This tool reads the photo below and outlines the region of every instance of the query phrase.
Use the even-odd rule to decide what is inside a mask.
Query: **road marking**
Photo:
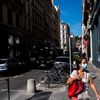
[[[25,75],[16,75],[18,76],[14,76],[14,78],[23,77]]]
[[[43,81],[42,81],[35,86],[38,87],[43,83],[45,82]]]

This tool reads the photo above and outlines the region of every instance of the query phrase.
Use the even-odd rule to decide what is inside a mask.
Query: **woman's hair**
[[[82,57],[76,61],[76,69],[79,70],[80,68],[79,64],[81,64],[82,60],[85,59],[87,63],[87,59]]]
[[[77,60],[76,63],[76,69],[79,70],[80,66],[79,65],[82,61],[84,59],[81,58]]]

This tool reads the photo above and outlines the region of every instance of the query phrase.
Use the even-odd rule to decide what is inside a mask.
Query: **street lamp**
[[[71,45],[71,38],[73,38],[73,34],[70,34],[69,39],[69,55],[70,67],[70,75],[72,71],[72,63],[71,65],[72,61],[72,57],[71,54],[72,56]]]

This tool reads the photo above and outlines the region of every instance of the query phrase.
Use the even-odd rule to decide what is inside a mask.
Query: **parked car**
[[[64,67],[62,68],[68,71],[70,71],[70,68],[69,57],[63,56],[60,56],[56,57],[56,58],[54,62],[54,68],[61,68]]]
[[[17,71],[20,67],[21,65],[19,64],[21,64],[18,59],[14,58],[6,58],[4,59],[0,59],[0,72],[7,72],[12,73],[10,72]]]
[[[46,65],[48,69],[51,69],[53,66],[54,61],[53,57],[49,56],[51,57],[47,57],[46,60]]]
[[[49,56],[50,57],[44,57],[40,56],[37,60],[38,68],[45,69],[51,69],[53,66],[53,60],[54,62],[53,57]]]
[[[38,68],[46,68],[46,61],[45,57],[40,56],[37,60]]]
[[[31,56],[26,56],[28,57],[24,56],[26,57],[19,57],[21,56],[17,57],[19,60],[21,64],[21,66],[25,72],[26,71],[36,68],[37,68],[37,61],[35,57]]]
[[[30,65],[32,69],[37,68],[37,61],[35,57],[31,57],[29,58],[30,60]]]
[[[6,59],[0,59],[0,72],[6,72],[8,70],[7,66]]]

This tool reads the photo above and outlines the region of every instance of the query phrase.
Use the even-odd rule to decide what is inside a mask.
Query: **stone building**
[[[85,48],[87,48],[87,55],[90,60],[93,61],[94,64],[98,67],[99,67],[100,61],[100,0],[84,0],[83,3],[83,19],[82,23],[83,21],[82,27],[83,25],[83,34],[87,34],[89,37],[89,45]]]
[[[63,49],[63,53],[66,53],[64,52],[68,51],[69,47],[69,41],[70,29],[69,25],[63,22],[61,22],[60,25],[60,42],[61,40],[60,44],[60,48]]]
[[[28,37],[29,36],[30,38],[30,35],[27,36],[27,37],[25,37],[27,33],[31,33],[31,31],[27,24],[26,26],[26,20],[29,19],[25,17],[28,16],[24,13],[26,13],[25,8],[26,10],[24,2],[23,3],[19,0],[15,1],[17,0],[0,0],[0,34],[1,32],[0,37],[0,57],[11,57],[21,55],[19,54],[23,53],[23,48],[25,53],[27,49],[28,48],[25,48],[27,44],[28,40],[29,42]],[[24,49],[23,47],[24,45]]]
[[[33,55],[37,53],[33,51],[39,50],[44,48],[47,42],[49,45],[49,47],[51,47],[51,43],[52,39],[54,39],[52,34],[54,30],[52,29],[57,25],[59,26],[59,22],[58,20],[59,14],[57,13],[58,15],[57,20],[57,24],[53,27],[53,13],[51,12],[55,12],[53,10],[53,0],[52,1],[51,3],[51,0],[8,0],[0,0],[0,34],[1,32],[0,41],[0,57],[8,57],[25,56],[35,56]],[[58,28],[60,27],[56,27]],[[60,29],[56,29],[58,30]],[[55,19],[56,21],[56,18]]]
[[[60,47],[60,9],[58,5],[58,7],[56,6],[52,6],[52,21],[53,21],[52,25],[52,29],[50,30],[52,30],[51,34],[53,47],[54,48],[54,52],[57,53],[57,49],[61,48]]]

